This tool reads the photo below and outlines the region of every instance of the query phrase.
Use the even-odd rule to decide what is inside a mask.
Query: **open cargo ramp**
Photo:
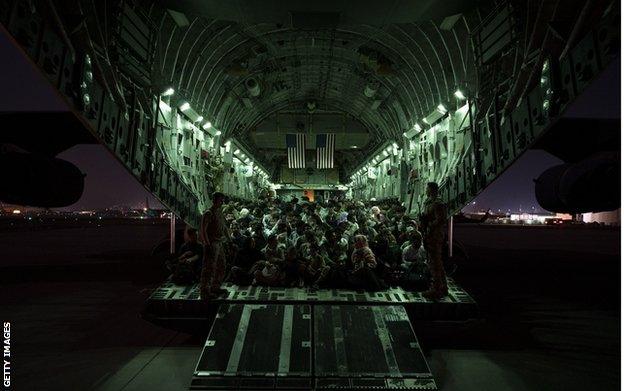
[[[303,390],[318,389],[372,390],[387,389],[416,390],[436,390],[435,382],[414,333],[406,312],[402,305],[376,306],[310,304],[222,304],[219,308],[195,371],[190,388],[196,390]]]

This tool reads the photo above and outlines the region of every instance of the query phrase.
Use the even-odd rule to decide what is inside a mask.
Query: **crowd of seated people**
[[[222,210],[229,229],[231,239],[227,247],[228,270],[226,279],[239,285],[248,285],[323,288],[343,288],[375,291],[397,284],[396,275],[427,280],[426,255],[416,221],[406,214],[406,208],[396,200],[373,201],[365,203],[351,200],[332,200],[325,202],[310,202],[294,198],[290,200],[271,199],[254,202],[239,200],[224,205]]]

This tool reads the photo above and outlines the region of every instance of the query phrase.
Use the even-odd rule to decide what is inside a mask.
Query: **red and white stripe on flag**
[[[316,138],[316,149],[317,157],[316,155],[317,167],[319,169],[327,169],[334,168],[335,135],[336,134],[318,134]]]
[[[288,161],[288,167],[296,169],[305,168],[306,160],[305,133],[297,133],[295,134],[286,134],[286,141]]]

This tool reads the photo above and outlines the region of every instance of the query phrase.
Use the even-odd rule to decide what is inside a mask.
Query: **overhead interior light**
[[[470,106],[466,103],[456,111],[457,113],[464,114],[468,112],[469,107]]]
[[[204,117],[203,119],[203,116],[200,115],[200,116],[196,118],[195,122],[199,122],[203,121]]]
[[[351,145],[352,150],[353,149],[356,149],[357,147],[357,145]]]
[[[181,111],[185,111],[189,109],[190,109],[190,104],[187,102],[183,102],[179,107]]]
[[[461,100],[465,100],[466,98],[462,91],[459,89],[457,89],[454,93],[454,95],[457,99]]]
[[[544,110],[548,110],[550,107],[550,101],[547,99],[546,98],[543,102],[543,106],[542,104]]]
[[[223,133],[219,130],[217,130],[215,133],[216,136],[219,136]]]
[[[392,146],[394,149],[398,149],[398,145],[395,141],[392,145]]]
[[[448,110],[444,103],[439,103],[435,109],[427,116],[423,118],[423,122],[428,125],[430,125],[434,124],[444,117],[448,112]]]
[[[162,101],[159,102],[159,107],[161,111],[165,112],[169,112],[171,111],[171,107],[166,103]]]
[[[417,123],[415,124],[414,124],[412,128],[407,131],[403,133],[403,136],[408,139],[410,139],[416,136],[422,130],[421,126]]]
[[[175,92],[175,90],[173,88],[169,87],[160,95],[163,96],[172,96]]]
[[[210,121],[208,121],[202,126],[204,130],[206,130],[212,127],[212,125]]]
[[[239,148],[238,150],[237,148],[234,152],[234,154],[238,155],[240,152]]]

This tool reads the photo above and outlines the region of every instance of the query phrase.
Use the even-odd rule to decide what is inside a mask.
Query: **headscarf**
[[[355,249],[359,249],[361,248],[368,247],[368,243],[367,238],[365,235],[356,235],[354,239],[354,245]]]
[[[368,246],[367,238],[363,235],[356,235],[354,241],[354,250],[351,257],[353,264],[354,270],[358,270],[364,267],[375,268],[377,263],[374,255],[372,251]]]

